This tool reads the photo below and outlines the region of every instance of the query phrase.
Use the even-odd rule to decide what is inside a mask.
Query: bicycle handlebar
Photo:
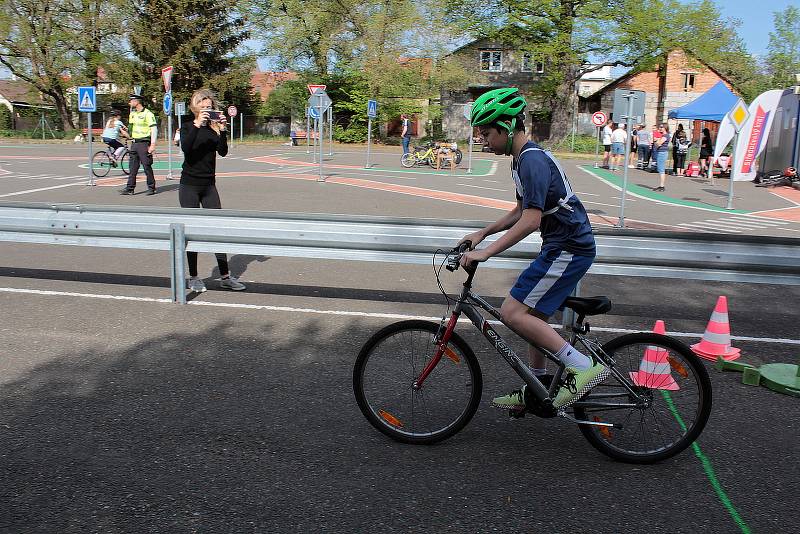
[[[464,241],[450,251],[447,258],[447,262],[446,269],[452,272],[458,270],[460,263],[460,259],[464,252],[466,252],[471,249],[472,243],[471,241]]]

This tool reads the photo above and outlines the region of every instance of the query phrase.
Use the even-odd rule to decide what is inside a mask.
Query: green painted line
[[[751,534],[751,530],[744,521],[725,492],[717,477],[710,460],[702,451],[696,441],[692,445],[692,449],[702,465],[708,479],[717,496],[738,526],[743,534]],[[659,390],[666,402],[672,414],[678,422],[682,430],[686,432],[687,428],[672,400],[669,391]]]
[[[732,214],[747,214],[752,213],[751,211],[728,209],[711,204],[674,198],[666,195],[655,192],[650,189],[634,184],[629,183],[627,187],[627,191],[638,196],[673,204],[687,207],[698,208]],[[615,174],[605,169],[595,168],[590,165],[583,165],[582,168],[606,182],[616,186],[621,189],[623,184],[623,176]]]

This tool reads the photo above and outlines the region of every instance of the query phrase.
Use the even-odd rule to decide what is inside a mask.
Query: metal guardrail
[[[430,264],[432,252],[452,246],[464,235],[484,226],[485,222],[342,215],[166,208],[8,202],[0,204],[0,241],[171,251],[172,265],[171,285],[173,301],[186,302],[184,259],[185,251],[259,254],[275,256]],[[800,239],[684,233],[672,233],[598,228],[596,235],[598,254],[590,273],[597,274],[654,277],[792,285],[800,285]],[[537,233],[485,263],[486,267],[523,269],[539,251],[541,243]]]

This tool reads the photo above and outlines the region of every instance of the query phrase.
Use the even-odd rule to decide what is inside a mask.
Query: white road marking
[[[15,192],[12,193],[0,194],[0,198],[20,195],[42,191],[55,189],[74,186],[83,185],[82,183],[78,182],[74,182],[72,183],[62,184],[54,186],[46,187]]]
[[[396,319],[402,320],[411,319],[427,320],[437,322],[441,321],[441,317],[420,316],[401,314],[363,312],[347,310],[325,310],[310,308],[298,308],[286,306],[274,306],[233,303],[207,302],[192,300],[186,305],[228,308],[233,308],[280,312],[362,317]],[[17,288],[0,288],[0,292],[46,296],[60,296],[109,300],[145,302],[172,304],[170,299],[163,298],[141,297],[118,295],[85,293]],[[751,337],[731,335],[731,340],[800,345],[800,339]],[[642,330],[601,327],[594,326],[592,331],[615,333],[628,333],[641,332]],[[669,331],[669,336],[701,339],[704,333],[678,332]],[[550,324],[554,328],[564,328],[559,324]],[[461,322],[469,322],[467,318],[462,317]],[[499,324],[499,321],[489,320],[493,324]]]

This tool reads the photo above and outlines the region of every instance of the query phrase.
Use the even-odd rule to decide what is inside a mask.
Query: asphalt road
[[[532,418],[512,421],[487,405],[491,397],[517,386],[518,379],[467,324],[458,328],[478,353],[485,380],[482,406],[466,430],[432,448],[400,445],[377,433],[362,417],[352,396],[351,367],[361,345],[379,328],[402,317],[440,317],[446,309],[430,267],[245,256],[231,257],[232,271],[249,285],[245,293],[216,291],[214,256],[200,255],[200,269],[210,290],[182,306],[169,303],[169,263],[167,253],[3,244],[0,276],[0,533],[49,532],[514,532],[790,532],[798,524],[796,451],[800,422],[797,399],[741,383],[741,374],[709,369],[714,389],[714,409],[696,454],[691,450],[655,466],[637,467],[613,462],[592,449],[572,423]],[[719,294],[728,296],[733,343],[750,363],[797,362],[800,343],[797,333],[799,287],[588,276],[582,294],[607,294],[616,303],[610,314],[590,321],[604,340],[626,329],[650,330],[657,319],[665,320],[668,332],[690,343],[700,338]],[[274,176],[226,176],[219,181],[225,207],[483,219],[496,217],[500,209],[376,187],[375,182],[463,194],[466,175],[375,173],[364,183],[285,178],[309,174],[304,167],[232,159],[219,172],[264,173]],[[112,187],[73,185],[0,198],[7,200],[175,205],[174,183],[164,182],[164,194],[119,198]],[[18,173],[0,177],[0,195],[65,184],[56,177],[33,180],[37,173],[78,163],[14,159],[0,148],[0,168]],[[484,269],[475,290],[499,303],[516,273]],[[661,217],[701,210],[636,198],[648,206],[630,217],[652,225]],[[613,197],[614,187],[574,168],[578,191]],[[480,197],[508,201],[511,189],[504,182]],[[458,287],[461,272],[444,281],[450,291]],[[360,176],[354,168],[334,177],[351,180]],[[61,147],[51,153],[69,155],[79,148]],[[769,198],[759,207],[759,211],[784,200]],[[32,174],[19,175],[23,161]],[[503,180],[490,174],[474,180]]]

